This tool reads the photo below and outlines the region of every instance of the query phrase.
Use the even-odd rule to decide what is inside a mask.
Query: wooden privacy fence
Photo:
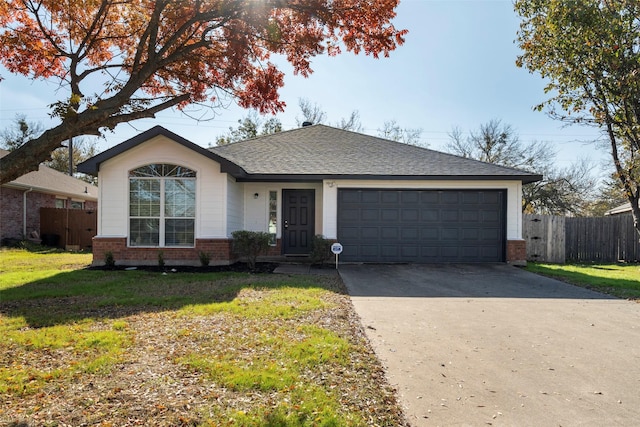
[[[640,240],[633,226],[633,219],[631,214],[627,214],[602,217],[590,217],[580,218],[524,214],[523,219],[523,236],[527,243],[527,260],[533,261],[559,263],[570,262],[640,262]]]
[[[92,246],[92,238],[97,234],[97,214],[95,211],[75,209],[40,208],[40,235],[44,244],[55,246],[72,250],[91,250]]]

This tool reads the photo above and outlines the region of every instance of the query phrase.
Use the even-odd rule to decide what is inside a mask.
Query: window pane
[[[129,176],[136,177],[157,177],[162,176],[162,164],[152,164],[150,165],[143,166],[134,170],[130,171]]]
[[[181,166],[170,164],[151,164],[129,171],[129,177],[187,177],[196,178],[196,173],[192,170]]]
[[[195,172],[187,168],[180,166],[169,164],[164,164],[164,176],[171,177],[194,177],[196,176]]]
[[[132,218],[130,221],[130,246],[159,246],[159,219],[136,219]]]
[[[130,216],[134,217],[145,216],[160,217],[160,179],[134,179],[130,179]]]
[[[195,217],[195,180],[189,179],[167,179],[165,182],[165,215],[168,217]]]
[[[270,245],[275,246],[277,242],[276,238],[277,230],[277,191],[269,191],[269,209],[268,228],[268,232],[270,235]]]
[[[165,222],[165,246],[192,246],[194,243],[194,219],[167,219]]]

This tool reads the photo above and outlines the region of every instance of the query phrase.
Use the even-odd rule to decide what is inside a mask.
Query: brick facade
[[[25,191],[11,188],[0,187],[0,240],[6,238],[23,239],[23,199]],[[26,237],[29,238],[32,232],[36,232],[40,235],[40,218],[39,207],[55,207],[55,196],[33,191],[27,193]]]
[[[25,190],[4,187],[0,187],[0,240],[7,238],[18,239],[23,239],[23,203]],[[56,204],[56,196],[52,194],[48,194],[35,191],[26,192],[27,209],[26,222],[26,237],[39,242],[39,237],[31,237],[35,231],[40,236],[40,208],[55,208]],[[85,201],[85,210],[97,210],[97,201]]]
[[[192,248],[148,248],[128,247],[125,237],[93,237],[93,265],[100,266],[104,264],[106,252],[111,252],[117,265],[157,265],[160,251],[166,265],[188,265],[197,266],[201,265],[199,255],[201,251],[210,256],[210,265],[226,265],[235,262],[236,258],[231,249],[231,239],[196,239],[196,245]]]
[[[508,240],[506,249],[507,249],[506,261],[511,264],[516,265],[526,265],[526,240]]]
[[[273,257],[274,256],[280,256],[282,253],[282,248],[281,243],[282,245],[281,239],[277,239],[276,241],[276,245],[274,246],[270,246],[267,252],[267,256]]]

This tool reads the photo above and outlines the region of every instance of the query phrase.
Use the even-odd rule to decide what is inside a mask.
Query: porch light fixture
[[[254,192],[254,199],[258,199],[259,195],[260,194],[256,192],[255,194]]]

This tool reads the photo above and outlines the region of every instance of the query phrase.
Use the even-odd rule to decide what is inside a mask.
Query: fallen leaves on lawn
[[[103,371],[89,372],[80,370],[72,375],[56,375],[61,370],[69,370],[78,363],[78,355],[74,348],[26,350],[18,345],[3,344],[0,365],[46,372],[44,378],[26,377],[24,381],[39,381],[30,392],[7,392],[1,395],[0,424],[21,427],[46,425],[69,426],[176,426],[237,425],[263,410],[263,420],[279,420],[313,405],[313,389],[336,397],[339,414],[347,425],[380,426],[408,426],[396,400],[394,391],[387,382],[382,368],[371,348],[347,295],[338,292],[324,292],[321,296],[324,304],[318,308],[310,309],[295,317],[277,316],[266,319],[218,313],[210,315],[186,314],[172,310],[160,311],[137,310],[124,316],[119,312],[110,317],[103,314],[91,327],[118,331],[129,338],[125,353]],[[188,354],[203,354],[212,361],[230,354],[243,364],[268,357],[270,347],[251,345],[258,336],[278,333],[281,340],[300,341],[305,339],[306,328],[321,328],[349,343],[349,351],[343,363],[319,363],[314,366],[301,366],[298,381],[282,389],[234,388],[214,379],[203,370],[194,368],[183,361]],[[266,301],[269,289],[252,288],[243,291],[235,298],[246,298],[251,304]],[[304,425],[317,425],[323,422],[323,407],[312,409]],[[327,283],[325,289],[341,289],[341,283]],[[338,278],[321,278],[317,280],[340,282]],[[32,303],[47,304],[41,299]],[[278,360],[273,360],[274,367],[278,367]],[[28,306],[30,300],[19,302]]]

